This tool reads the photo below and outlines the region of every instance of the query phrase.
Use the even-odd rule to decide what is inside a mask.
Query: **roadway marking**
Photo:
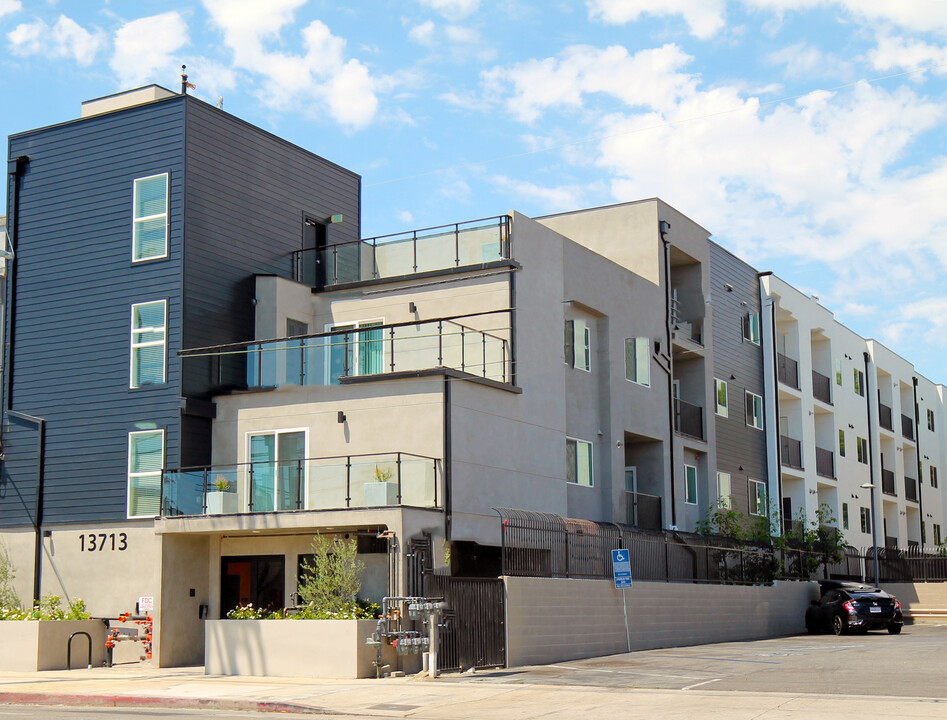
[[[682,688],[683,692],[697,687],[715,682],[722,680],[718,678],[717,679],[713,679],[700,682]]]

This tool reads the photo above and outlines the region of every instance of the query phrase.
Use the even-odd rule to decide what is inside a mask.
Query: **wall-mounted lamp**
[[[733,286],[728,283],[727,282],[724,286],[727,292],[733,292],[734,289]]]
[[[52,536],[52,530],[44,530],[42,535],[46,538],[51,538]]]
[[[738,467],[738,471],[744,471],[744,467],[742,465]]]
[[[734,374],[731,374],[730,379],[731,380],[735,380],[736,378]]]
[[[818,491],[815,489],[810,489],[808,490],[809,494],[816,495]]]
[[[418,313],[417,312],[417,307],[415,303],[416,302],[411,301],[410,303],[409,301],[409,313],[414,314]]]
[[[848,427],[853,430],[854,430],[854,426],[851,424],[850,423]]]
[[[338,224],[343,222],[343,214],[332,214],[328,219],[329,224]]]
[[[339,410],[337,414],[337,421],[339,424],[343,424],[347,421],[345,413],[343,411]]]

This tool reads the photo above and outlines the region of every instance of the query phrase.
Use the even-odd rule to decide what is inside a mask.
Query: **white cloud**
[[[624,24],[637,21],[643,15],[654,15],[658,16],[681,15],[690,28],[691,34],[703,40],[713,36],[725,27],[725,14],[726,0],[586,0],[591,19],[598,19],[607,24]]]
[[[947,75],[947,47],[932,45],[919,40],[913,40],[895,36],[883,36],[878,38],[877,46],[868,52],[867,56],[873,67],[880,71],[903,70],[913,70],[931,66],[931,72],[940,75]]]
[[[403,224],[409,224],[414,222],[414,217],[411,212],[406,210],[401,210],[396,215],[397,220]]]
[[[51,27],[42,20],[38,19],[31,23],[20,24],[7,35],[13,53],[20,55],[45,55],[51,58],[70,58],[83,67],[90,65],[105,44],[105,37],[101,31],[88,31],[66,15],[60,15],[55,24]]]
[[[435,25],[433,21],[427,21],[412,28],[409,32],[409,38],[411,41],[424,46],[429,46],[433,44]]]
[[[115,34],[113,55],[110,61],[110,66],[124,88],[149,82],[160,82],[168,86],[176,78],[181,62],[174,54],[189,42],[187,25],[180,13],[172,11],[130,21],[121,26]]]
[[[765,60],[772,65],[784,65],[787,77],[803,77],[850,76],[852,71],[851,64],[843,61],[831,54],[827,54],[803,41],[799,42],[767,55]]]
[[[22,3],[18,0],[0,0],[0,17],[22,10]]]
[[[584,188],[577,185],[561,185],[553,187],[544,186],[530,182],[518,180],[500,175],[491,177],[491,184],[497,189],[508,195],[512,195],[514,200],[531,203],[547,211],[559,211],[583,206],[582,199],[584,195]]]
[[[282,29],[293,24],[295,11],[306,0],[272,0],[264,4],[253,0],[202,0],[215,23],[223,31],[225,44],[232,51],[234,66],[252,75],[262,76],[262,84],[257,94],[262,101],[276,110],[304,109],[316,112],[324,106],[332,118],[343,125],[355,129],[362,128],[374,121],[377,111],[376,80],[360,60],[345,58],[346,40],[333,35],[325,23],[315,20],[301,30],[304,54],[295,55],[269,49],[267,42],[279,42]]]
[[[466,17],[477,11],[481,0],[417,0],[422,4],[432,9],[450,19],[458,19]]]

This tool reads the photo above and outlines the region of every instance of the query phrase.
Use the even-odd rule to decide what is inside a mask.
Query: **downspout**
[[[922,471],[920,461],[922,455],[919,440],[920,434],[919,417],[919,408],[917,400],[917,395],[918,377],[912,377],[915,423],[915,442],[917,458],[916,468],[918,471],[918,476],[916,480],[916,487],[919,509],[921,527],[924,528],[920,544],[922,549],[926,541],[926,531],[923,508],[922,485]]]
[[[666,236],[670,229],[670,224],[662,219],[659,223],[660,237],[664,247],[665,305],[666,334],[668,366],[664,368],[668,375],[668,408],[670,463],[670,490],[671,512],[671,525],[677,527],[676,515],[675,464],[675,407],[673,393],[673,359],[671,311],[670,242]]]
[[[444,408],[443,429],[443,472],[445,520],[445,541],[450,542],[452,535],[452,497],[451,493],[452,475],[452,460],[451,397],[450,377],[444,376],[443,404]]]
[[[863,355],[865,367],[865,390],[869,453],[869,484],[875,487],[875,469],[873,447],[873,430],[870,407],[871,403],[871,389],[869,385],[870,375],[869,370],[870,356],[868,352],[864,350]],[[874,582],[876,587],[880,587],[877,534],[877,515],[872,520],[872,538],[874,562]],[[872,513],[874,515],[875,501],[875,494],[879,487],[870,488]]]
[[[780,533],[786,532],[782,506],[783,492],[781,465],[781,444],[779,440],[779,431],[778,358],[776,338],[776,302],[768,295],[767,300],[770,311],[770,344],[772,356],[772,373],[773,383],[772,402],[774,411],[772,417],[776,427],[768,428],[764,419],[765,436],[775,438],[773,445],[775,452],[775,464],[776,486],[778,495],[776,504]],[[762,308],[762,278],[773,275],[771,271],[757,273]],[[765,404],[769,398],[764,397],[764,416],[765,414]]]
[[[17,275],[15,262],[10,262],[8,266],[8,301],[6,311],[9,319],[6,325],[7,337],[0,337],[0,342],[4,342],[6,346],[1,351],[5,351],[6,356],[3,363],[5,375],[0,391],[3,395],[2,407],[8,409],[12,406],[12,390],[14,338],[16,314],[16,296]],[[18,239],[19,215],[19,202],[22,177],[29,163],[29,156],[20,156],[10,163],[15,166],[9,173],[12,177],[12,196],[8,198],[8,205],[12,218],[8,216],[8,232],[11,251],[16,254]]]

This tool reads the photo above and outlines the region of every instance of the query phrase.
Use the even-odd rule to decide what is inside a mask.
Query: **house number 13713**
[[[119,533],[82,534],[79,536],[80,542],[80,550],[88,552],[103,551],[107,549],[111,551],[125,551],[127,548],[127,534],[123,532]]]

